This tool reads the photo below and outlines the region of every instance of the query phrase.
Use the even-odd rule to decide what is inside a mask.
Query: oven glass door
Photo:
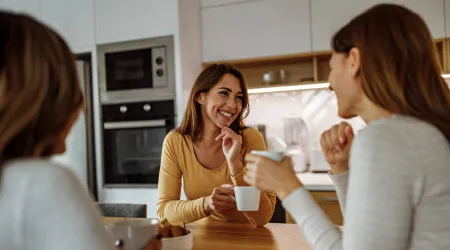
[[[107,53],[105,54],[106,70],[106,87],[107,91],[142,89],[151,88],[153,87],[152,69],[152,52],[151,48],[146,49],[127,51]]]
[[[124,184],[138,184],[142,185],[151,184],[157,184],[158,180],[161,156],[162,146],[165,136],[169,132],[169,128],[165,126],[165,120],[153,120],[149,121],[113,122],[104,122],[104,135],[105,185]]]

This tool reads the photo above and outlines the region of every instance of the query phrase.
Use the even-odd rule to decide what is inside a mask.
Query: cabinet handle
[[[338,201],[338,198],[336,197],[320,197],[320,201]]]

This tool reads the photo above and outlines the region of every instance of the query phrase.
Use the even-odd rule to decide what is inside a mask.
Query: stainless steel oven
[[[173,99],[175,95],[173,36],[162,37],[100,45],[97,47],[99,75],[100,97],[102,104],[108,104],[142,101],[151,99],[156,100]]]
[[[102,106],[103,126],[103,131],[104,187],[130,186],[157,186],[158,180],[163,141],[167,133],[174,128],[174,100],[168,100],[166,101],[157,101],[104,105]]]

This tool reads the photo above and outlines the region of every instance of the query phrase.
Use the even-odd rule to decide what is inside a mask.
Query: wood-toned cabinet
[[[332,191],[311,191],[311,195],[321,208],[334,224],[339,225],[343,225],[343,218],[338,200],[336,192]],[[295,222],[291,216],[291,215],[287,213],[286,216],[286,222],[289,223],[295,223]]]

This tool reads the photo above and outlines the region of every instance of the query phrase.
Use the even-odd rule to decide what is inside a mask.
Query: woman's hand
[[[162,248],[161,235],[159,235],[155,237],[144,247],[144,250],[161,250]]]
[[[234,132],[233,130],[228,127],[224,126],[225,125],[218,124],[219,128],[221,129],[221,133],[214,139],[217,141],[222,140],[222,148],[232,175],[236,175],[241,172],[244,166],[241,161],[241,153],[242,137]]]
[[[262,156],[251,154],[247,154],[246,158],[247,164],[247,172],[244,178],[245,181],[251,185],[256,187],[262,190],[274,193],[282,200],[298,188],[303,186],[299,179],[297,178],[292,165],[292,161],[290,157],[285,157],[282,162],[277,162]]]
[[[209,196],[205,197],[203,205],[205,213],[208,215],[212,213],[212,211],[216,211],[217,212],[234,208],[236,208],[236,204],[233,198],[229,196],[234,196],[234,194],[233,185],[229,184],[224,184],[219,187],[214,188],[213,193]]]
[[[161,234],[158,234],[158,235],[152,238],[143,249],[144,250],[160,250],[162,249],[162,245],[161,238],[162,238]],[[115,243],[116,247],[117,250],[123,250],[124,248],[123,241],[119,241]]]
[[[328,130],[322,133],[320,141],[322,149],[326,159],[330,165],[332,174],[337,174],[348,171],[349,167],[349,156],[351,145],[353,141],[354,135],[352,127],[346,122],[342,122],[338,125],[335,125]]]

